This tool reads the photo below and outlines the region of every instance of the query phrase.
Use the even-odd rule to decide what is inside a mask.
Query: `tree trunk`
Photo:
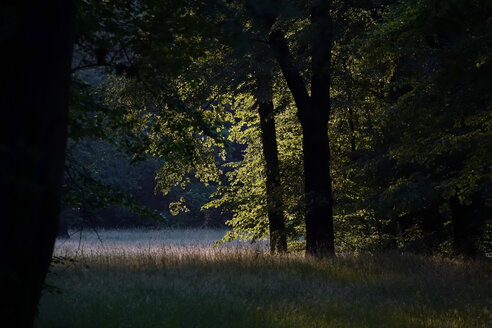
[[[304,164],[306,209],[306,253],[317,257],[334,256],[333,205],[330,168],[330,155],[328,131],[328,123],[330,116],[331,105],[330,100],[331,66],[332,30],[330,14],[330,1],[317,1],[312,8],[311,26],[314,37],[312,47],[312,66],[311,97],[308,93],[304,82],[298,70],[293,63],[292,57],[283,33],[276,29],[269,34],[269,42],[295,101],[303,131],[303,142]]]
[[[74,1],[68,0],[52,1],[9,1],[1,5],[2,15],[8,19],[4,24],[1,41],[1,48],[6,56],[2,70],[0,90],[1,117],[0,122],[0,209],[1,213],[0,232],[1,266],[0,271],[2,289],[0,308],[3,327],[32,327],[44,282],[50,262],[58,227],[59,204],[64,158],[72,45],[72,29]]]
[[[270,240],[270,250],[272,254],[277,253],[285,253],[287,250],[287,244],[285,228],[285,219],[283,211],[282,193],[280,179],[280,173],[278,155],[278,149],[276,135],[274,109],[271,86],[272,81],[270,76],[263,74],[258,79],[259,94],[263,95],[258,98],[258,108],[260,120],[261,136],[262,145],[265,162],[266,178],[266,187]]]
[[[351,152],[355,152],[356,150],[356,145],[355,128],[354,123],[353,112],[351,107],[349,107],[348,110],[349,116],[348,121],[350,132],[350,139],[351,149],[350,147]]]
[[[311,18],[311,27],[315,36],[312,47],[311,107],[301,115],[301,123],[303,127],[303,139],[306,202],[307,206],[306,229],[306,251],[310,254],[318,256],[334,256],[333,205],[331,180],[330,151],[329,145],[328,126],[331,110],[331,100],[330,96],[331,74],[332,27],[330,13],[330,1],[320,0],[313,4]]]
[[[334,256],[334,242],[333,219],[332,206],[333,208],[330,168],[330,158],[329,141],[327,135],[327,121],[320,119],[313,115],[308,116],[306,114],[302,120],[303,136],[304,169],[305,183],[306,213],[306,253],[320,257],[329,256]]]
[[[450,206],[452,217],[452,225],[453,245],[455,254],[471,257],[477,256],[479,252],[478,246],[479,240],[483,231],[486,216],[484,203],[480,196],[475,195],[472,200],[471,204],[462,204],[458,198],[454,197],[450,199]]]

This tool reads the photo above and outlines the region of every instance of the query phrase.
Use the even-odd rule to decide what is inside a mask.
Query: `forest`
[[[7,57],[1,74],[0,169],[2,321],[9,327],[486,327],[492,322],[492,78],[492,3],[487,0],[158,0],[90,0],[10,1],[1,4],[2,30],[0,42]],[[128,319],[125,297],[133,299],[137,319]],[[162,298],[149,277],[164,272],[155,284],[161,286]],[[116,277],[132,290],[124,295]],[[58,318],[57,309],[65,309],[65,319]],[[289,285],[306,299],[288,292]],[[178,235],[192,243],[174,242]]]

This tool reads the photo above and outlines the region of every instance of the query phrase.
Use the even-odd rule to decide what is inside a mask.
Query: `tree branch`
[[[268,40],[282,71],[297,106],[300,114],[310,106],[310,97],[299,71],[293,63],[292,57],[286,41],[282,31],[275,29],[269,35]]]

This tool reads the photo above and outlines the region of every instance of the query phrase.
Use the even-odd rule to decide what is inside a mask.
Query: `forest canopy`
[[[88,142],[113,149],[109,159],[121,163],[118,156],[127,156],[129,163],[147,163],[148,175],[155,171],[156,193],[176,195],[157,209],[167,217],[177,213],[201,208],[207,218],[213,217],[233,228],[223,239],[270,240],[272,253],[302,248],[313,254],[332,254],[336,251],[356,251],[400,248],[424,252],[439,252],[473,255],[487,251],[491,230],[492,137],[491,126],[491,8],[487,1],[317,1],[308,3],[292,1],[118,1],[86,1],[80,3],[74,55],[70,132],[73,159],[86,170],[74,178],[93,181],[87,189],[110,192],[132,188],[104,178],[95,163],[84,164],[83,149]],[[139,207],[136,198],[114,197],[115,203],[151,217],[153,208]],[[74,195],[66,203],[71,209],[84,210],[75,192],[77,183],[73,178],[66,195]],[[89,162],[99,157],[99,150],[91,152]],[[124,174],[124,183],[130,184],[132,174]],[[113,198],[100,196],[107,207]]]

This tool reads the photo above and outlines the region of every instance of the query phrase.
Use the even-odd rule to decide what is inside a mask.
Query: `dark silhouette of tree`
[[[74,14],[74,1],[68,0],[52,1],[8,1],[1,4],[3,32],[0,41],[5,58],[1,76],[0,95],[1,118],[0,123],[0,212],[1,219],[0,233],[1,265],[0,272],[2,288],[1,303],[3,327],[29,327],[33,325],[45,277],[50,263],[58,226],[59,203],[64,159],[72,45],[72,26]]]
[[[266,182],[267,209],[268,215],[270,239],[270,249],[271,253],[285,253],[287,250],[287,242],[285,228],[285,218],[283,212],[282,191],[281,189],[277,139],[275,124],[275,118],[272,89],[272,78],[271,73],[265,72],[257,72],[258,94],[258,111],[260,119],[261,138],[263,149],[263,155],[265,160]]]
[[[293,62],[293,58],[283,31],[273,26],[272,30],[269,35],[269,42],[274,52],[298,109],[298,115],[303,131],[303,143],[306,213],[306,252],[311,255],[322,256],[334,256],[333,205],[330,169],[330,153],[328,133],[328,122],[330,118],[331,105],[330,100],[332,36],[332,24],[330,14],[330,1],[317,1],[311,8],[311,21],[313,37],[311,44],[311,93],[310,95],[300,72]]]

